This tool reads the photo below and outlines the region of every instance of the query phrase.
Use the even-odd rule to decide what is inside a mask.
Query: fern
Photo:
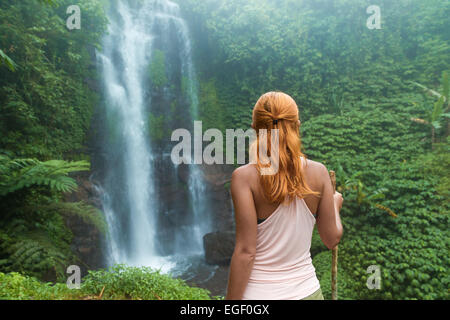
[[[89,170],[89,163],[85,161],[68,162],[61,160],[52,160],[43,162],[35,159],[13,159],[11,153],[4,152],[0,154],[0,196],[4,199],[11,199],[16,197],[10,193],[33,186],[45,186],[56,192],[49,197],[36,194],[32,188],[24,195],[31,197],[23,199],[24,203],[18,206],[12,206],[8,211],[4,211],[4,219],[0,226],[0,270],[8,272],[13,271],[20,271],[37,277],[52,274],[58,278],[64,278],[65,266],[76,258],[70,250],[71,234],[64,224],[64,215],[76,214],[86,222],[91,224],[98,228],[101,232],[105,232],[106,227],[99,210],[83,202],[73,203],[59,202],[57,193],[74,191],[77,187],[76,181],[67,175],[72,172]]]
[[[70,162],[62,160],[51,160],[43,162],[35,159],[11,159],[9,156],[0,154],[0,196],[4,196],[20,189],[34,185],[41,186],[47,186],[54,191],[63,192],[70,192],[76,190],[77,186],[76,182],[68,176],[69,173],[79,171],[88,171],[91,165],[86,161],[74,161]]]
[[[106,222],[101,211],[93,206],[88,204],[83,201],[78,202],[54,202],[50,204],[45,206],[41,206],[40,208],[46,210],[54,210],[62,213],[68,215],[74,215],[79,217],[86,223],[92,225],[98,229],[101,233],[106,234],[107,230]]]
[[[65,268],[73,257],[70,252],[70,248],[68,244],[58,244],[53,242],[48,236],[44,230],[33,230],[33,231],[20,234],[11,234],[0,233],[0,237],[2,240],[0,247],[0,253],[6,254],[8,258],[0,260],[0,270],[8,272],[19,271],[31,275],[40,277],[49,270],[52,270],[58,278],[64,277]]]

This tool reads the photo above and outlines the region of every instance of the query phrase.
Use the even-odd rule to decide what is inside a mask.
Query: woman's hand
[[[338,211],[342,208],[343,200],[344,200],[341,193],[340,193],[336,191],[334,194],[334,201],[335,207]]]

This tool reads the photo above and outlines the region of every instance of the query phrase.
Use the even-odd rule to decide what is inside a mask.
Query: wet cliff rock
[[[207,263],[225,266],[229,265],[234,248],[235,239],[233,210],[231,196],[229,188],[229,184],[231,179],[231,175],[234,168],[231,166],[203,166],[202,169],[205,175],[205,180],[210,190],[211,203],[213,203],[213,232],[206,234],[203,238],[203,243],[205,255],[205,259]]]
[[[71,249],[79,260],[79,265],[83,275],[87,273],[87,270],[105,267],[104,261],[103,242],[103,235],[99,228],[78,216],[73,214],[63,214],[66,225],[71,231],[73,235]],[[80,172],[71,176],[77,181],[78,189],[74,192],[65,195],[65,202],[78,202],[82,201],[99,209],[101,208],[101,204],[99,196],[93,184],[89,179],[90,172]]]
[[[204,236],[203,239],[205,254],[205,259],[207,263],[221,265],[229,265],[234,248],[235,242],[235,233],[232,231],[217,231],[215,232],[209,233]]]

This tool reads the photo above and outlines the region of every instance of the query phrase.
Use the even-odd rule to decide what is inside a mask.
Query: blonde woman
[[[327,168],[321,163],[309,160],[301,153],[300,124],[298,108],[294,100],[288,95],[281,92],[269,92],[260,97],[253,110],[253,119],[252,126],[258,136],[255,142],[257,151],[262,145],[270,145],[272,130],[278,128],[278,156],[276,173],[268,175],[261,173],[265,166],[257,157],[258,161],[238,168],[232,173],[231,192],[235,210],[236,232],[236,243],[231,262],[226,299],[277,300],[306,299],[323,299],[320,287],[310,255],[310,250],[313,228],[316,223],[319,234],[324,244],[330,249],[339,244],[343,231],[339,213],[343,200],[341,193],[334,193]],[[266,135],[260,134],[262,128],[266,130]],[[263,149],[270,150],[270,146]]]

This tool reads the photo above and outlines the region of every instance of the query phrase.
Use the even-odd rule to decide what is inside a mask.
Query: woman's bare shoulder
[[[246,164],[235,169],[232,174],[232,179],[245,179],[250,181],[251,178],[251,180],[256,178],[258,174],[258,172],[256,168],[253,164]]]
[[[328,177],[328,170],[326,166],[322,163],[320,162],[307,159],[306,165],[305,168],[306,175],[312,178],[318,179],[322,179]]]

